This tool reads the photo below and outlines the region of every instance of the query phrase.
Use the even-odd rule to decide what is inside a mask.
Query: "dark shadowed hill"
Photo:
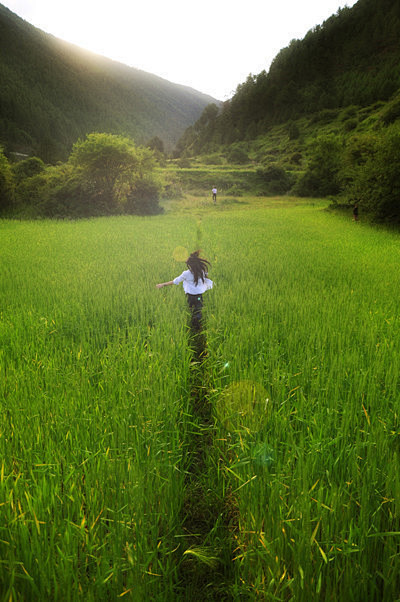
[[[143,143],[156,136],[162,139],[166,147],[172,147],[185,129],[197,119],[205,107],[214,99],[191,88],[171,83],[161,78],[88,52],[45,33],[31,25],[0,4],[0,142],[9,150],[39,154],[45,161],[63,159],[77,139],[92,131],[98,131],[127,135],[134,138],[137,143]]]

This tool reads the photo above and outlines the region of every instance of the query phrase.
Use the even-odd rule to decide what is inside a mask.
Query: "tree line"
[[[333,205],[346,207],[357,203],[362,211],[376,221],[400,224],[400,123],[394,123],[380,130],[360,133],[348,137],[332,134],[318,136],[310,143],[309,156],[305,171],[300,175],[290,193],[304,197],[316,197],[331,198]]]
[[[56,165],[46,165],[39,157],[30,157],[15,163],[10,162],[0,148],[0,214],[4,216],[73,218],[121,214],[133,214],[146,215],[161,212],[158,202],[161,186],[154,169],[156,162],[154,152],[148,148],[138,147],[130,138],[104,133],[93,133],[75,143],[67,161]]]
[[[349,207],[357,202],[361,211],[377,221],[399,224],[400,219],[400,98],[384,105],[380,113],[380,121],[367,131],[320,134],[310,138],[303,150],[307,158],[302,168],[294,171],[285,169],[276,161],[268,160],[264,165],[256,169],[252,177],[246,178],[254,193],[263,195],[288,194],[301,197],[330,198],[335,206]],[[236,143],[230,146],[220,147],[220,155],[224,154],[235,163],[249,163],[249,156]],[[197,122],[193,128],[199,130],[199,140],[207,134],[207,129],[212,127],[212,121],[215,117],[215,112],[210,110],[205,113],[202,130]],[[296,122],[288,123],[288,136],[296,136]],[[347,119],[344,126],[351,127],[351,119]],[[346,114],[353,114],[349,107]]]
[[[219,114],[209,108],[206,120],[201,119],[184,133],[177,146],[179,153],[213,152],[221,145],[228,145],[241,140],[250,140],[268,131],[270,126],[324,110],[344,107],[352,105],[366,106],[380,100],[388,100],[400,86],[400,73],[398,66],[400,59],[400,3],[389,0],[359,0],[353,7],[341,9],[322,24],[315,27],[301,40],[294,40],[275,57],[268,72],[264,70],[257,75],[249,75],[246,81],[238,86],[233,97],[224,104]]]

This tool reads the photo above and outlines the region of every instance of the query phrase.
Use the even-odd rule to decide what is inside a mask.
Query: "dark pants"
[[[203,299],[201,294],[197,295],[187,294],[187,298],[189,307],[191,314],[191,328],[195,330],[201,330],[202,316]]]

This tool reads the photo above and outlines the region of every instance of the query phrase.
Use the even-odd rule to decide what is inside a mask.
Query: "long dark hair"
[[[200,249],[190,254],[189,258],[186,260],[186,264],[192,273],[194,278],[194,282],[196,287],[200,278],[204,284],[204,279],[207,275],[208,266],[211,265],[209,261],[200,257]]]

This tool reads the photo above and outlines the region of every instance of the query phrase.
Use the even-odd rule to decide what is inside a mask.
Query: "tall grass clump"
[[[118,218],[79,222],[1,222],[1,256],[0,301],[1,307],[0,404],[0,595],[6,600],[106,600],[129,594],[129,599],[141,600],[173,595],[177,568],[183,553],[180,526],[185,473],[188,465],[187,450],[188,379],[190,356],[184,319],[165,320],[165,315],[182,315],[183,299],[178,295],[160,295],[154,284],[176,267],[171,251],[184,237],[175,224],[138,218]],[[165,228],[162,242],[157,234],[161,227]]]
[[[399,402],[400,329],[397,267],[400,258],[398,235],[341,219],[309,207],[263,211],[232,212],[221,220],[209,219],[206,227],[208,240],[213,242],[215,280],[218,284],[218,299],[208,319],[208,342],[213,374],[212,398],[217,431],[215,456],[210,458],[210,473],[218,480],[216,485],[232,507],[232,536],[235,541],[234,563],[236,576],[231,589],[233,596],[249,595],[268,600],[395,600],[400,590],[399,522],[400,479],[397,470],[400,447]]]

